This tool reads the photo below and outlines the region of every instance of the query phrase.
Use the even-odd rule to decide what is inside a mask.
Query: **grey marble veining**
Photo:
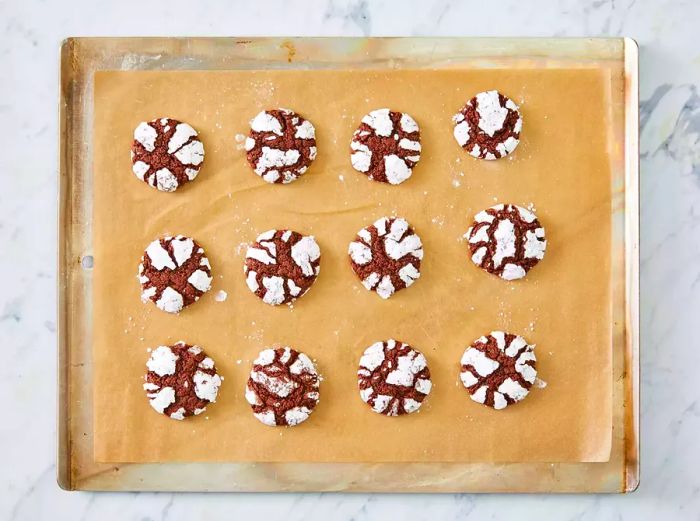
[[[0,2],[0,65],[4,75],[0,83],[0,271],[4,276],[0,291],[0,337],[4,363],[0,364],[0,391],[5,409],[0,424],[0,520],[160,520],[234,518],[306,520],[349,519],[544,519],[700,519],[700,388],[697,375],[700,359],[696,328],[700,307],[700,52],[697,24],[700,14],[700,2],[660,0],[530,1],[472,2],[453,0],[342,1],[214,1],[92,2],[81,0],[66,4],[38,0],[8,1]],[[67,35],[274,35],[631,36],[641,45],[642,259],[642,485],[632,496],[503,496],[445,495],[429,496],[314,494],[233,495],[111,494],[64,493],[55,485],[56,192],[58,45]]]

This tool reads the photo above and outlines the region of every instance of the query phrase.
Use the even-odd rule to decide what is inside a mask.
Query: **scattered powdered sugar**
[[[432,223],[441,228],[444,224],[445,220],[445,216],[441,215],[432,218],[431,221]]]
[[[226,291],[224,290],[220,290],[215,294],[214,299],[217,302],[223,302],[227,300],[228,295]]]

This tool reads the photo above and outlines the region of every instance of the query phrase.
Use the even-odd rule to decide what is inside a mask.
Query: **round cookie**
[[[467,239],[472,261],[481,268],[506,280],[520,279],[543,258],[546,248],[545,232],[534,213],[522,207],[510,204],[500,204],[477,213],[474,222],[463,237]]]
[[[319,378],[315,366],[308,356],[288,347],[274,349],[269,348],[260,352],[253,365],[245,392],[246,399],[251,406],[255,417],[264,424],[271,426],[294,426],[307,420],[319,401]]]
[[[173,192],[184,184],[195,179],[198,174],[204,158],[204,149],[196,130],[188,124],[169,118],[160,118],[147,122],[142,122],[135,129],[131,153],[133,173],[140,179],[158,190],[166,192]]]
[[[350,243],[348,251],[352,268],[367,289],[375,291],[380,297],[387,299],[397,291],[411,286],[420,275],[420,267],[423,251],[421,240],[404,218],[384,217],[359,231],[354,241]]]
[[[152,300],[159,309],[171,313],[177,313],[187,306],[198,300],[202,294],[210,289],[212,280],[210,263],[204,253],[204,249],[192,239],[184,236],[180,235],[174,237],[166,236],[150,243],[141,259],[139,266],[139,280],[142,286],[142,301]]]
[[[247,249],[244,270],[246,283],[250,290],[267,304],[276,305],[291,303],[306,293],[315,281],[320,271],[320,249],[313,236],[304,236],[297,232],[289,230],[268,230],[257,237],[254,244]]]
[[[420,159],[421,148],[419,127],[415,120],[409,115],[404,113],[391,111],[386,108],[373,111],[363,117],[360,125],[353,135],[351,143],[351,162],[354,169],[368,176],[369,179],[394,185],[402,183],[411,176],[413,168]]]
[[[358,372],[358,385],[361,399],[371,407],[375,412],[389,416],[396,416],[416,412],[432,388],[429,369],[424,355],[409,345],[389,338],[387,341],[374,343],[365,350],[360,360]]]
[[[455,125],[453,134],[459,145],[474,157],[489,160],[499,159],[513,152],[519,143],[522,121],[518,106],[510,99],[495,90],[479,93],[466,103],[453,118]]]
[[[218,376],[214,362],[200,347],[179,342],[174,345],[156,347],[146,364],[148,369],[143,387],[153,409],[174,419],[180,420],[204,412],[208,404],[215,402],[223,377]]]
[[[245,146],[248,161],[254,172],[268,182],[286,184],[296,180],[305,173],[316,156],[315,128],[310,122],[289,109],[279,109],[262,111],[250,121],[251,129],[249,135],[246,139]]]
[[[469,392],[471,399],[495,409],[502,409],[525,398],[536,379],[536,359],[534,353],[534,345],[530,345],[520,336],[500,331],[493,331],[487,336],[482,336],[466,349],[461,359],[461,370],[460,379]]]

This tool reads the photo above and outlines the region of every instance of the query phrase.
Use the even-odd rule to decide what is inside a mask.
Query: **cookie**
[[[179,420],[202,413],[209,404],[216,401],[219,388],[223,380],[217,373],[214,361],[199,347],[179,342],[170,346],[160,346],[154,349],[146,365],[148,369],[143,387],[154,410],[171,418]]]
[[[204,159],[204,148],[196,130],[188,124],[169,118],[162,118],[140,123],[135,130],[131,153],[133,173],[140,179],[153,187],[165,192],[172,192],[188,182],[194,180],[198,174]]]
[[[245,395],[246,399],[251,406],[255,417],[264,424],[271,426],[295,426],[307,420],[319,401],[319,378],[315,366],[308,356],[288,347],[274,349],[270,348],[261,351],[255,360],[246,386]]]
[[[421,148],[419,127],[415,120],[409,115],[404,113],[391,111],[385,108],[373,111],[363,117],[360,125],[353,135],[351,143],[351,163],[354,169],[366,175],[372,180],[397,185],[407,180],[411,175],[414,167],[420,159]]]
[[[202,294],[210,289],[212,280],[210,263],[204,253],[204,249],[191,238],[180,235],[173,237],[167,236],[153,241],[146,249],[139,265],[139,280],[142,286],[142,301],[152,300],[159,309],[171,313],[177,313],[200,298]]]
[[[249,135],[244,142],[248,161],[254,172],[268,182],[286,184],[296,180],[305,173],[316,156],[315,128],[310,122],[289,109],[263,110],[250,122],[251,128]]]
[[[290,230],[268,230],[257,237],[254,244],[247,249],[244,270],[247,287],[267,304],[276,305],[291,303],[305,294],[315,281],[320,271],[320,248],[313,236],[305,236]]]
[[[500,331],[493,331],[489,335],[481,337],[466,349],[461,359],[461,370],[460,379],[468,391],[472,400],[496,409],[502,409],[525,398],[536,379],[536,359],[534,353],[534,345],[530,345],[520,336]]]
[[[472,261],[481,268],[506,280],[520,279],[543,258],[547,244],[544,230],[534,213],[524,208],[510,204],[500,204],[479,212],[475,217],[475,221],[463,237],[467,239]]]
[[[361,399],[371,407],[375,412],[389,416],[397,416],[417,411],[425,398],[431,391],[432,385],[426,359],[422,353],[409,345],[389,338],[387,341],[374,343],[365,350],[360,360],[358,372],[358,385]]]
[[[420,267],[423,251],[421,240],[404,218],[384,217],[359,231],[354,241],[350,243],[348,251],[352,268],[367,289],[374,291],[382,298],[387,299],[397,291],[411,286],[420,275]]]
[[[518,107],[512,100],[495,90],[479,93],[470,100],[466,104],[453,118],[455,125],[453,133],[459,145],[474,157],[489,160],[499,159],[513,152],[519,143],[522,126],[522,119]]]

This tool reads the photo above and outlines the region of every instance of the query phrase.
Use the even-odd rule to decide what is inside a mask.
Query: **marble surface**
[[[661,0],[594,0],[470,2],[454,0],[346,1],[211,1],[204,3],[180,0],[141,2],[75,1],[60,7],[58,1],[0,1],[0,65],[4,75],[0,83],[0,272],[5,276],[0,293],[0,337],[4,363],[0,364],[0,394],[5,404],[0,424],[0,520],[159,520],[232,518],[339,519],[520,519],[700,519],[700,387],[696,384],[700,355],[694,324],[700,308],[700,93],[700,47],[697,36],[700,2]],[[65,493],[55,484],[55,420],[57,125],[58,46],[61,39],[70,35],[352,35],[632,36],[641,45],[642,259],[641,267],[642,381],[642,483],[637,493],[626,496],[374,495],[312,494],[234,495]]]

